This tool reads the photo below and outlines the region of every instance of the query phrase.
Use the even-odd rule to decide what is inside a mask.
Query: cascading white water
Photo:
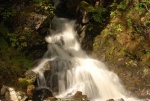
[[[74,26],[75,22],[74,21],[70,21],[66,19],[62,18],[55,18],[53,22],[53,23],[57,25],[54,32],[54,29],[50,31],[53,32],[50,36],[46,37],[46,41],[50,44],[48,44],[48,49],[43,58],[43,61],[34,69],[32,70],[40,74],[39,76],[41,76],[39,82],[43,82],[38,84],[40,85],[38,86],[46,86],[46,82],[43,73],[44,64],[48,61],[51,61],[51,75],[50,80],[49,78],[51,84],[49,85],[52,85],[52,81],[53,77],[57,75],[58,81],[58,90],[59,94],[58,97],[66,97],[70,96],[67,94],[73,94],[77,92],[77,91],[81,91],[83,94],[87,95],[90,100],[91,101],[105,101],[109,99],[114,99],[116,100],[122,98],[126,101],[143,101],[132,97],[129,97],[127,92],[122,85],[117,75],[114,73],[108,70],[104,63],[101,62],[97,60],[91,58],[82,50],[78,41],[76,37],[76,33],[74,30]]]

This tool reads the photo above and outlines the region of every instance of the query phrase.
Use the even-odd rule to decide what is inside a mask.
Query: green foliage
[[[146,55],[150,57],[150,50],[148,50],[147,52],[146,50]]]
[[[143,30],[141,26],[135,26],[135,32],[139,34],[143,32]]]
[[[6,64],[13,64],[11,66],[15,65],[13,66],[19,66],[24,68],[25,69],[29,68],[30,66],[31,68],[31,64],[30,61],[26,59],[26,57],[22,54],[17,53],[19,52],[14,52],[13,48],[9,47],[6,41],[1,37],[0,38],[0,49],[1,47],[0,53],[2,53],[1,59],[5,60],[9,63]]]
[[[116,11],[111,11],[110,14],[110,16],[114,16],[118,14],[117,13]]]
[[[18,36],[18,34],[12,33],[8,33],[8,34],[11,44],[12,47],[17,47],[18,50],[21,50],[25,47],[27,47],[26,36],[21,35],[23,36]]]
[[[19,81],[18,79],[19,82],[18,83],[20,88],[17,88],[21,90],[26,90],[27,86],[31,83],[26,80]]]
[[[86,2],[87,1],[81,1],[80,5],[81,9],[82,9],[88,12],[92,12],[95,11],[94,7]]]
[[[89,13],[90,14],[92,19],[96,22],[100,23],[104,23],[102,22],[106,20],[103,18],[104,13],[105,15],[106,9],[102,6],[101,6],[96,9],[91,5],[86,2],[87,1],[82,1],[80,4],[80,9],[85,11]]]
[[[117,6],[117,4],[115,0],[110,6],[112,8],[116,8]]]
[[[122,2],[121,1],[119,5],[117,5],[117,9],[123,10],[127,10],[126,9],[128,5],[128,1],[124,0]]]
[[[147,25],[150,25],[150,19],[149,19],[145,21],[146,26]]]
[[[1,60],[0,65],[0,71],[4,71],[0,73],[0,80],[1,82],[0,87],[2,84],[13,85],[11,84],[16,84],[18,79],[18,77],[22,77],[25,71],[29,69],[31,66],[31,61],[24,56],[24,55],[20,53],[15,51],[14,48],[10,47],[9,46],[8,44],[3,37],[0,37],[0,53],[1,55],[0,62]]]
[[[33,2],[40,3],[44,2],[42,1],[44,0],[33,0]]]
[[[142,14],[146,11],[150,12],[150,8],[149,10],[150,6],[150,1],[148,0],[144,0],[136,4],[135,5],[134,9],[140,13]]]
[[[127,6],[128,6],[129,2],[128,0],[124,0],[118,4],[116,1],[116,0],[109,6],[113,9],[126,10]]]
[[[115,16],[119,16],[123,14],[119,12],[121,11],[124,11],[128,9],[125,9],[129,6],[128,5],[129,2],[125,0],[124,0],[118,4],[115,0],[110,6],[112,10],[111,9],[110,16],[117,17]]]
[[[121,24],[119,24],[111,23],[110,25],[111,27],[110,32],[121,32],[122,31],[122,27]]]
[[[149,13],[150,11],[150,0],[143,0],[142,2],[145,8]]]
[[[145,37],[144,36],[140,36],[140,40],[145,40]]]
[[[138,3],[136,4],[134,9],[137,11],[142,12],[144,11],[143,4],[144,3]]]
[[[35,12],[37,13],[41,13],[39,14],[46,12],[48,12],[46,13],[52,16],[56,15],[54,14],[54,10],[57,8],[51,4],[49,0],[33,0],[34,2],[39,4],[40,5],[36,10]]]
[[[4,5],[0,5],[0,17],[1,15],[4,20],[10,17],[15,16],[16,12],[14,9],[10,8],[8,8],[8,7]]]
[[[122,27],[119,23],[118,25],[115,26],[117,27],[115,27],[117,31],[117,32],[121,32],[122,31]]]
[[[28,50],[32,48],[36,45],[40,45],[45,44],[44,38],[40,36],[39,35],[37,32],[29,28],[25,27],[26,28],[21,29],[23,28],[19,28],[13,33],[11,33],[7,32],[7,37],[9,40],[9,42],[10,46],[18,50],[19,51],[21,51],[25,53],[29,51]]]
[[[32,0],[33,2],[38,3],[50,3],[51,0]]]
[[[132,27],[132,20],[133,19],[129,18],[127,20],[127,25],[130,27]]]
[[[92,16],[93,20],[97,22],[102,24],[105,20],[103,16],[105,14],[106,10],[103,6],[100,6],[100,7],[93,11],[92,12]]]

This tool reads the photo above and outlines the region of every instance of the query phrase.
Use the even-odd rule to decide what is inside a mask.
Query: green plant
[[[1,72],[0,76],[0,80],[1,82],[0,86],[2,86],[2,84],[13,85],[17,83],[17,81],[18,77],[22,77],[25,71],[29,69],[32,65],[31,59],[30,61],[25,55],[20,52],[16,52],[16,50],[8,45],[8,44],[4,37],[0,36],[0,53],[1,55],[0,62],[1,60],[0,65],[0,71],[2,71],[4,72]]]
[[[146,38],[144,36],[140,36],[140,40],[144,40]]]
[[[147,52],[146,50],[146,55],[150,57],[150,50],[148,50]]]
[[[116,11],[111,11],[110,16],[115,16],[116,15]]]
[[[119,23],[117,26],[116,24],[116,28],[115,26],[117,32],[121,32],[122,31],[122,27]]]
[[[40,3],[44,2],[42,1],[44,0],[33,0],[33,2]]]
[[[127,24],[130,28],[132,25],[132,20],[133,19],[129,18],[127,20]]]
[[[33,2],[38,3],[40,6],[34,11],[37,13],[43,13],[43,11],[48,12],[46,13],[52,16],[56,15],[54,14],[54,10],[57,8],[51,4],[49,0],[33,0]]]
[[[137,33],[142,33],[143,31],[141,26],[137,26],[136,25],[135,30]]]
[[[80,9],[84,10],[88,12],[94,12],[95,11],[94,7],[85,1],[81,1],[80,5]]]
[[[33,30],[29,29],[30,28],[25,28],[24,31],[24,33],[19,32],[17,33],[9,33],[7,34],[9,38],[12,48],[13,47],[17,48],[17,50],[21,50],[28,46],[28,42],[27,44],[28,40],[28,38],[29,40],[32,35]]]
[[[12,10],[12,8],[6,8],[8,7],[4,5],[0,5],[0,17],[1,15],[4,20],[12,16],[15,16],[16,12],[15,10]]]
[[[122,26],[119,24],[111,23],[110,25],[111,27],[110,32],[121,32],[122,30]]]
[[[12,33],[8,33],[9,39],[11,43],[12,48],[13,47],[17,47],[18,50],[21,50],[25,47],[27,47],[27,44],[25,40],[26,40],[26,37],[24,36],[19,36],[16,34]]]
[[[150,0],[143,0],[142,2],[145,8],[149,13],[150,11]]]
[[[142,12],[144,11],[143,4],[144,3],[138,3],[136,4],[134,9],[137,11]]]
[[[117,9],[123,10],[127,10],[126,9],[128,5],[128,1],[124,0],[122,2],[121,1],[119,5],[117,5]]]
[[[149,19],[145,21],[146,26],[147,25],[150,25],[150,19]]]
[[[136,4],[134,8],[135,10],[140,12],[141,13],[145,12],[146,11],[150,12],[150,8],[149,10],[150,6],[150,1],[148,0],[144,0]]]
[[[103,23],[105,20],[103,16],[104,13],[105,15],[106,9],[102,6],[100,6],[100,7],[93,11],[92,12],[92,16],[93,20],[99,23]]]

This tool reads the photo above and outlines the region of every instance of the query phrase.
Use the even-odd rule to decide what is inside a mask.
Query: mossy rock
[[[88,12],[92,12],[96,9],[94,7],[85,1],[81,1],[80,5],[79,5],[81,9],[86,11]]]

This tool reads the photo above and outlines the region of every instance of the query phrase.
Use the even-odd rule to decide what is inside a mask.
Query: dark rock
[[[41,36],[46,36],[47,33],[50,26],[50,23],[52,18],[51,17],[47,17],[41,24],[38,28],[37,30]]]
[[[42,101],[48,99],[50,97],[54,97],[52,91],[48,88],[36,88],[33,93],[33,101]]]
[[[77,91],[73,97],[74,100],[83,101],[89,101],[87,95],[82,95],[82,92],[81,91]]]
[[[46,19],[47,21],[48,16],[34,13],[33,13],[28,16],[27,17],[27,18],[19,20],[23,23],[23,21],[25,25],[33,29],[34,30],[38,30],[40,27],[45,21]]]
[[[113,99],[107,99],[109,100],[105,100],[108,101],[116,101]]]
[[[94,11],[94,7],[86,2],[84,1],[82,1],[78,6],[76,11],[77,11],[76,15],[77,13],[77,21],[81,24],[83,25],[88,23],[90,19],[90,14],[89,14],[93,9]]]
[[[34,84],[36,81],[38,77],[38,73],[37,75],[33,70],[34,69],[29,69],[31,70],[26,71],[25,76],[26,79],[30,81],[31,84]],[[42,70],[45,74],[46,75],[50,73],[51,72],[46,73],[48,72],[46,71],[50,71],[50,66],[51,62],[49,61],[48,60],[45,64],[43,69]],[[38,65],[40,62],[40,60],[38,60],[34,62],[33,67],[39,66]]]
[[[80,99],[81,101],[82,97],[82,92],[78,91],[77,91],[73,97],[75,99]]]
[[[67,0],[53,0],[54,4],[56,7],[55,14],[60,17],[66,17],[67,15]]]
[[[82,101],[88,101],[88,99],[87,95],[82,95]]]

